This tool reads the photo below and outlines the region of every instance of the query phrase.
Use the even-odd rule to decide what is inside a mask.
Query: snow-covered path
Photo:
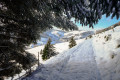
[[[92,44],[92,39],[90,40],[88,40],[76,46],[68,51],[67,51],[56,56],[52,58],[45,63],[43,68],[39,68],[34,72],[33,72],[31,76],[27,77],[28,80],[101,80],[101,77],[98,69],[97,66],[95,59],[95,56]]]

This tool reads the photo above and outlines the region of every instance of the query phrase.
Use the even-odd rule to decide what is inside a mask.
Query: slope
[[[74,39],[77,40],[82,39],[92,34],[94,34],[94,32],[92,31],[83,31],[79,30],[75,31],[66,31],[66,32],[60,29],[51,29],[46,31],[42,33],[41,32],[41,37],[37,42],[37,44],[32,44],[29,46],[27,47],[29,48],[33,48],[38,46],[45,45],[50,37],[52,40],[52,44],[61,43],[69,41],[70,37],[73,36],[74,36]]]
[[[57,43],[54,45],[55,49],[55,51],[61,54],[63,52],[68,50],[69,48],[69,42],[65,42],[61,43]],[[35,55],[36,57],[37,59],[38,57],[38,52],[40,52],[42,48],[43,51],[44,45],[43,45],[41,46],[40,46],[26,50],[26,51],[31,53]],[[83,39],[79,39],[81,40],[76,40],[76,43],[79,44],[83,42],[85,40]],[[44,63],[44,62],[41,57],[41,55],[39,56],[40,62],[40,63]]]
[[[116,26],[113,31],[113,29],[112,29],[98,34],[93,36],[94,40],[93,38],[93,43],[94,51],[96,55],[96,59],[98,66],[99,69],[101,74],[102,80],[120,80],[120,35],[119,37],[120,33],[120,26]]]
[[[54,57],[53,57],[44,63],[44,67],[43,68],[39,68],[29,77],[27,77],[27,79],[32,80],[101,80],[100,74],[98,69],[97,68],[96,62],[94,57],[94,53],[92,45],[92,39],[88,40],[87,40],[80,44],[67,51],[64,52]]]
[[[118,26],[114,28],[104,32],[104,31],[98,34],[92,36],[92,40],[86,40],[85,42],[81,43],[73,48],[58,55],[54,57],[53,57],[49,60],[44,63],[44,69],[43,67],[40,71],[39,68],[27,79],[37,79],[52,80],[52,79],[55,80],[85,80],[89,79],[90,80],[94,80],[96,76],[97,79],[95,80],[100,80],[98,79],[105,80],[120,80],[120,43],[120,35],[119,37],[120,31],[120,26]],[[91,72],[89,75],[88,73],[91,71]],[[96,73],[95,74],[95,75],[92,74]],[[96,65],[97,62],[97,67]],[[54,77],[56,78],[53,78]]]

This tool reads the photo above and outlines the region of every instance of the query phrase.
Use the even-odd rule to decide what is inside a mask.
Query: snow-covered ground
[[[85,38],[90,35],[94,34],[94,31],[86,31],[79,30],[75,31],[72,31],[66,32],[62,38],[61,37],[61,41],[69,40],[71,36],[74,36],[74,39],[77,40]]]
[[[54,45],[57,52],[59,52],[59,54],[53,57],[46,61],[43,61],[40,55],[40,63],[44,64],[43,65],[37,68],[30,76],[26,77],[25,78],[25,79],[32,80],[120,80],[120,39],[120,35],[119,37],[120,31],[120,26],[117,27],[113,29],[115,31],[111,30],[97,34],[92,36],[92,38],[87,38],[87,40],[84,38],[86,37],[93,33],[94,32],[80,31],[64,32],[64,34],[62,33],[63,34],[59,33],[63,36],[60,37],[58,41],[62,41],[59,43],[57,43]],[[77,45],[69,50],[68,45],[70,43],[63,41],[67,38],[68,40],[70,36],[75,36],[74,38],[76,39]],[[31,53],[36,55],[37,58],[38,56],[38,52],[40,52],[40,50],[44,48],[44,45],[43,45],[41,46],[40,46],[26,50],[27,51]],[[52,35],[58,33],[59,31],[57,32],[51,31]],[[44,38],[43,41],[47,39],[48,38]],[[55,38],[54,36],[54,40],[58,40]]]
[[[120,31],[120,25],[113,30],[115,31],[111,30],[95,35],[90,39],[84,40],[86,39],[79,39],[80,43],[76,46],[68,50],[66,50],[64,51],[56,56],[55,56],[44,62],[42,68],[41,66],[28,77],[25,77],[29,80],[120,80],[120,42],[120,35],[119,37]],[[57,47],[63,47],[65,50],[66,43],[63,43],[65,44]]]
[[[58,29],[52,29],[50,30],[49,30],[45,32],[42,34],[41,33],[41,38],[38,42],[37,45],[41,44],[39,43],[46,44],[49,37],[52,39],[52,45],[53,43],[56,51],[56,52],[61,53],[64,51],[67,51],[69,48],[68,44],[69,46],[69,41],[70,37],[74,36],[74,40],[75,39],[77,44],[78,44],[84,41],[86,39],[84,38],[90,35],[95,33],[92,31],[79,31],[81,30],[75,31],[70,31],[66,32],[62,30]],[[42,46],[39,46],[25,50],[31,53],[36,55],[36,58],[38,58],[38,51],[39,53],[44,47],[44,45],[40,45]],[[40,63],[44,63],[44,62],[41,57],[41,54],[39,57],[40,57],[39,60],[40,58]]]
[[[88,35],[95,33],[92,31],[79,31],[81,30],[75,31],[66,31],[66,32],[60,29],[52,29],[48,30],[45,32],[41,34],[41,39],[39,40],[38,41],[36,45],[31,44],[29,47],[29,49],[25,50],[35,55],[37,59],[38,57],[38,52],[42,51],[40,50],[44,48],[44,44],[46,44],[49,37],[50,38],[52,39],[52,45],[53,43],[56,51],[56,52],[61,53],[68,50],[69,49],[68,44],[69,46],[69,41],[70,37],[74,36],[74,40],[75,39],[77,44],[81,43],[86,39],[84,37],[90,36]],[[22,71],[22,73],[18,75],[14,76],[14,79],[16,79],[20,76],[24,75],[25,73],[25,71]],[[41,55],[39,56],[40,62],[40,63],[44,64],[46,62],[42,60]],[[31,69],[36,69],[37,65],[36,65]],[[12,78],[9,78],[5,80],[9,80]],[[30,48],[33,47],[35,48]]]
[[[26,79],[33,80],[101,80],[101,78],[98,68],[97,70],[97,65],[95,60],[94,57],[94,53],[92,45],[92,40],[87,40],[89,41],[85,41],[73,48],[58,55],[54,57],[53,57],[45,62],[44,63],[44,68],[38,68],[37,71],[34,72],[32,76],[31,76]]]
[[[68,50],[69,48],[68,44],[69,46],[69,42],[64,42],[62,43],[58,43],[54,45],[55,49],[56,52],[61,53]],[[26,50],[27,51],[35,55],[36,57],[37,58],[38,58],[38,51],[40,54],[41,48],[43,51],[44,45],[43,45],[41,46],[40,46]],[[78,44],[81,43],[86,39],[79,39],[81,40],[76,40],[77,45]],[[44,63],[44,62],[41,57],[41,54],[39,57],[40,57],[39,60],[40,58],[40,63]]]
[[[99,69],[101,74],[102,80],[120,80],[120,35],[119,37],[120,33],[120,26],[119,26],[115,28],[114,29],[114,33],[113,30],[111,30],[95,35],[93,40],[94,50],[96,54],[96,59],[98,66]]]

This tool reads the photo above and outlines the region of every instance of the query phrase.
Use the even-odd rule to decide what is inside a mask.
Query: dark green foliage
[[[85,25],[90,25],[88,26],[93,27],[95,23],[96,25],[98,22],[102,17],[102,15],[106,15],[107,18],[108,16],[112,15],[111,18],[115,17],[116,15],[117,20],[120,16],[120,4],[119,0],[57,0],[59,4],[57,6],[60,8],[57,10],[65,10],[65,14],[67,14],[67,16],[71,18],[71,17],[75,17],[76,21],[80,21],[81,24],[87,26]]]
[[[104,36],[104,40],[106,37],[108,36]]]
[[[107,35],[104,37],[105,41],[109,41],[111,39],[111,35]]]
[[[75,46],[76,44],[76,40],[75,42],[73,35],[70,39],[69,46],[69,48],[71,48]]]
[[[114,56],[114,55],[112,55],[111,57],[113,60]]]
[[[49,59],[51,57],[56,55],[56,53],[54,49],[54,47],[51,43],[51,39],[49,37],[49,39],[43,50],[43,52],[41,52],[42,56],[42,59],[45,60]]]
[[[89,35],[88,38],[92,38],[92,35]]]
[[[113,54],[110,56],[111,58],[112,59],[116,56]]]
[[[36,58],[34,56],[25,52],[26,46],[30,45],[32,43],[36,43],[37,39],[39,39],[40,35],[40,32],[42,32],[48,29],[52,28],[53,25],[57,27],[60,27],[66,30],[73,29],[78,29],[77,26],[66,17],[59,13],[57,14],[53,11],[55,11],[49,3],[49,1],[45,0],[0,0],[0,69],[3,69],[2,71],[0,70],[0,76],[12,76],[17,73],[21,73],[19,72],[23,69],[26,69],[33,65],[33,62],[35,62],[35,61],[31,62],[32,58]],[[21,64],[19,68],[17,64]],[[5,68],[10,68],[8,69]]]
[[[117,46],[116,48],[120,48],[120,44],[118,45]]]
[[[6,54],[6,56],[2,55],[1,56],[1,61],[0,68],[3,70],[0,70],[0,76],[14,76],[14,74],[17,74],[21,72],[21,70],[25,69],[25,70],[36,64],[37,60],[35,56],[35,55],[25,52],[21,54],[22,53],[14,52],[14,51],[10,53],[12,54]],[[4,54],[3,52],[2,54]]]
[[[108,41],[109,40],[109,36],[107,36],[105,40],[106,41]]]

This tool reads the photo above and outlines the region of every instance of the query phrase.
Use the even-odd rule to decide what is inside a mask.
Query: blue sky
[[[106,19],[106,15],[103,15],[101,19],[102,20],[98,20],[100,21],[95,25],[94,25],[94,30],[100,29],[108,27],[120,21],[120,18],[117,20],[115,16],[112,20],[111,17],[107,17]],[[76,24],[80,29],[84,30],[93,30],[93,29],[91,29],[87,26],[83,27],[82,26],[80,23],[76,23]]]

